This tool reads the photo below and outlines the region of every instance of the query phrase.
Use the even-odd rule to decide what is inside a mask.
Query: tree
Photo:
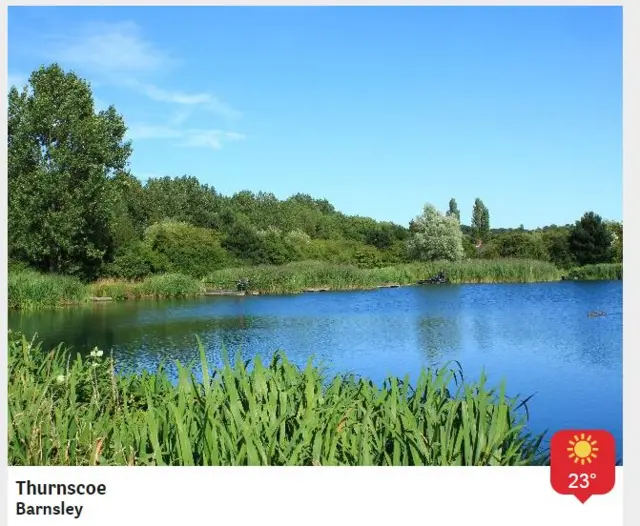
[[[560,268],[567,269],[574,266],[575,262],[571,250],[569,242],[570,229],[565,227],[560,227],[554,226],[543,230],[542,236],[546,246],[549,260]]]
[[[412,258],[422,260],[461,260],[464,255],[462,233],[458,220],[453,216],[446,216],[440,213],[433,205],[428,204],[424,207],[422,215],[416,217],[413,221],[414,234],[407,242],[408,251]]]
[[[164,221],[150,226],[145,233],[145,244],[158,256],[158,260],[163,262],[167,271],[180,272],[196,277],[201,278],[211,271],[217,270],[223,266],[227,255],[221,246],[219,234],[213,230],[194,226],[188,223],[171,221]]]
[[[548,254],[547,248],[541,235],[537,233],[527,232],[517,230],[511,232],[505,233],[499,236],[495,236],[490,243],[495,246],[499,257],[510,258],[518,258],[540,260],[548,260]]]
[[[476,197],[474,204],[472,215],[472,222],[471,226],[472,230],[472,238],[475,243],[488,241],[490,230],[490,222],[488,209],[480,199]]]
[[[459,223],[460,221],[460,212],[458,208],[456,200],[452,197],[449,202],[449,208],[446,214],[447,216],[451,216],[456,217]]]
[[[623,259],[623,226],[622,222],[612,221],[604,221],[611,234],[612,238],[612,242],[611,246],[612,250],[612,258],[613,262],[618,263],[622,263]]]
[[[109,180],[116,171],[124,170],[131,152],[131,143],[123,141],[126,130],[124,122],[113,106],[96,114],[90,85],[72,72],[66,73],[56,64],[32,72],[27,86],[20,92],[13,86],[9,92],[8,130],[9,250],[11,256],[44,270],[77,275],[86,278],[95,276],[112,247],[111,210],[115,198]]]
[[[588,264],[607,263],[612,261],[612,246],[613,236],[600,216],[592,212],[586,212],[578,222],[576,222],[569,235],[569,244],[571,252],[577,263],[582,266]]]

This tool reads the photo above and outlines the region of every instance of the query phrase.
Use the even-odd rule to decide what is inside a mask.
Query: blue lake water
[[[246,360],[258,354],[268,361],[275,350],[284,350],[291,361],[304,365],[311,356],[323,363],[329,373],[353,372],[380,383],[389,375],[415,377],[423,366],[441,366],[454,359],[461,363],[466,379],[477,379],[483,369],[493,386],[505,379],[509,395],[534,396],[528,405],[530,413],[529,429],[535,433],[570,428],[605,429],[611,431],[617,440],[618,457],[622,457],[622,281],[603,282],[569,282],[534,284],[464,285],[409,287],[360,292],[326,292],[289,296],[211,297],[174,301],[145,301],[90,305],[86,307],[26,314],[9,312],[9,327],[30,334],[36,333],[48,344],[67,343],[84,352],[96,346],[113,353],[119,370],[138,371],[155,368],[163,360],[178,360],[184,363],[198,359],[196,335],[200,338],[213,365],[220,364],[223,342],[232,355],[239,349]],[[604,311],[606,316],[589,318],[589,311]]]

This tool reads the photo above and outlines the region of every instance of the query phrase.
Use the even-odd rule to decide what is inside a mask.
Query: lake
[[[246,360],[258,354],[268,361],[275,350],[282,349],[292,361],[303,366],[312,355],[324,365],[329,373],[350,372],[362,375],[379,384],[389,375],[416,377],[422,366],[439,366],[454,359],[461,363],[466,379],[477,379],[484,369],[492,386],[506,379],[508,395],[535,396],[529,403],[531,431],[536,433],[567,428],[605,429],[611,431],[617,440],[618,457],[622,457],[622,281],[564,283],[423,286],[353,292],[328,292],[286,296],[208,297],[187,300],[98,303],[79,308],[31,313],[9,312],[9,328],[31,334],[36,333],[48,344],[66,343],[85,353],[95,346],[113,353],[119,370],[136,371],[155,369],[161,360],[198,361],[196,335],[201,338],[212,364],[220,364],[223,343],[232,355],[239,349]],[[606,316],[589,318],[589,311],[604,311]]]

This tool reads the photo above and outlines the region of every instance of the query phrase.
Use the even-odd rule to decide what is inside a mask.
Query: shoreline
[[[370,291],[411,286],[433,287],[451,285],[544,283],[570,281],[622,280],[622,264],[598,265],[561,270],[549,263],[531,260],[474,260],[462,262],[431,262],[419,264],[404,264],[384,268],[364,269],[353,266],[319,262],[303,262],[278,266],[263,266],[220,269],[200,279],[177,273],[156,274],[137,281],[112,278],[104,278],[91,283],[84,283],[73,277],[39,273],[33,270],[9,272],[8,307],[10,311],[26,311],[146,299],[164,300],[205,296],[233,297],[258,296],[285,296],[301,294],[329,292]],[[440,273],[447,279],[443,282],[436,281]],[[248,290],[238,290],[238,285],[243,285]]]
[[[533,284],[590,281],[622,281],[622,278],[582,279],[575,278],[569,279],[564,277],[560,279],[530,280],[526,281],[505,280],[501,281],[491,280],[479,280],[459,281],[439,284],[399,283],[384,283],[372,286],[351,286],[340,288],[325,286],[306,288],[284,291],[252,290],[247,291],[225,290],[206,290],[190,294],[168,295],[152,295],[128,296],[117,298],[109,296],[90,296],[77,301],[62,302],[58,305],[37,307],[10,307],[8,311],[19,311],[28,312],[40,310],[76,308],[91,304],[107,304],[137,301],[144,301],[155,300],[160,301],[180,299],[192,299],[202,297],[244,297],[267,296],[271,297],[284,296],[296,296],[304,294],[313,294],[337,292],[370,292],[379,290],[415,287],[424,287],[429,288],[447,286],[470,285],[502,285],[506,284],[519,285]],[[115,284],[130,285],[132,283],[123,281]],[[93,283],[89,287],[97,285]]]

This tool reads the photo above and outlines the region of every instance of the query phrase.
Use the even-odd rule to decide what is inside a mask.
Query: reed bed
[[[248,278],[252,290],[265,294],[285,294],[302,292],[306,289],[323,288],[334,290],[356,290],[369,289],[390,284],[406,285],[435,275],[443,270],[452,283],[503,283],[555,281],[560,279],[560,272],[553,264],[539,261],[517,259],[473,260],[459,262],[436,262],[403,264],[385,268],[363,269],[350,265],[311,261],[278,265],[267,265],[221,269],[200,280],[178,273],[160,274],[148,277],[141,281],[126,281],[114,279],[102,279],[86,286],[74,278],[43,274],[30,270],[9,272],[9,308],[24,309],[65,306],[83,302],[93,297],[109,297],[116,301],[147,298],[161,299],[190,297],[203,293],[205,288],[234,289],[239,279]]]
[[[89,289],[92,296],[101,297],[110,297],[115,300],[151,298],[160,299],[192,297],[204,292],[204,286],[202,282],[192,277],[177,273],[153,275],[139,282],[110,279],[100,280],[90,285]]]
[[[87,299],[87,287],[82,282],[75,278],[51,274],[44,274],[31,270],[22,269],[8,273],[8,305],[10,309],[17,309],[30,310],[43,308],[60,307],[79,303]]]
[[[211,371],[201,344],[200,381],[192,369],[178,365],[178,380],[172,382],[163,369],[140,375],[115,375],[113,361],[96,350],[87,358],[71,357],[62,345],[46,353],[37,342],[12,333],[9,339],[9,392],[8,459],[10,465],[188,465],[211,466],[272,465],[318,466],[343,465],[391,466],[412,465],[443,466],[530,465],[547,464],[548,456],[540,447],[542,437],[527,436],[521,402],[507,398],[504,385],[498,390],[487,387],[485,376],[475,383],[463,383],[460,369],[423,370],[414,387],[405,379],[389,378],[382,387],[350,375],[328,378],[310,361],[304,369],[291,364],[283,353],[277,353],[266,366],[257,358],[251,362],[225,360],[225,365]]]
[[[541,261],[517,259],[501,259],[499,260],[472,260],[460,262],[440,262],[412,263],[383,268],[361,269],[354,266],[319,262],[300,262],[277,266],[271,265],[222,269],[208,275],[204,281],[220,288],[227,287],[242,278],[248,278],[252,289],[265,293],[293,293],[312,288],[326,288],[334,290],[368,289],[387,284],[407,285],[435,275],[443,270],[452,283],[487,283],[556,281],[560,279],[560,272],[553,264]]]
[[[570,269],[567,275],[568,279],[579,280],[623,280],[623,267],[622,263],[611,263],[609,264],[597,264],[587,265]]]

